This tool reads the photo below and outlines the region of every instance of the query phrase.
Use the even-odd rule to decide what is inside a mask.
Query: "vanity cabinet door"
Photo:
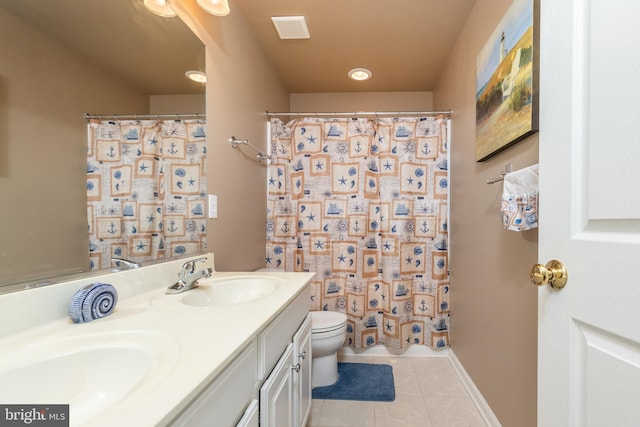
[[[237,427],[259,427],[259,406],[257,398],[256,400],[253,400],[245,412],[243,416],[236,426]]]
[[[297,366],[293,373],[294,379],[294,426],[299,427],[305,427],[311,410],[311,395],[312,391],[311,382],[311,346],[312,340],[311,315],[309,314],[296,333],[293,340],[294,350],[294,366]]]
[[[309,311],[310,294],[307,287],[306,292],[301,292],[294,301],[289,304],[258,336],[258,380],[261,381],[267,378],[279,360],[286,346],[292,342],[292,338],[307,315]]]
[[[284,353],[260,390],[260,427],[293,427],[293,372],[293,344],[289,344]]]

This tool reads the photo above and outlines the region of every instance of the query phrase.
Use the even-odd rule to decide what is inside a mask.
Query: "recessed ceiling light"
[[[348,77],[354,80],[361,81],[370,79],[372,76],[372,72],[369,70],[365,68],[356,68],[349,70]]]
[[[175,11],[169,6],[167,0],[144,0],[144,5],[148,10],[157,15],[164,17],[173,17],[177,15]]]
[[[197,0],[198,5],[204,10],[209,13],[216,16],[225,16],[230,13],[230,9],[227,0]]]
[[[185,73],[186,76],[190,79],[199,83],[205,83],[207,80],[206,75],[203,71],[190,70]]]

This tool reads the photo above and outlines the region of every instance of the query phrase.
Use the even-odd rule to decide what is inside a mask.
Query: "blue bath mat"
[[[312,399],[348,400],[367,401],[376,401],[389,402],[395,400],[395,391],[393,374],[391,365],[358,363],[346,363],[338,362],[339,379],[335,384],[324,387],[317,387],[312,390]]]

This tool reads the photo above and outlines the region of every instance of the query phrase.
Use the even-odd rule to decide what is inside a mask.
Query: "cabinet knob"
[[[297,372],[300,372],[301,365],[298,363],[299,364],[292,365],[291,368]]]

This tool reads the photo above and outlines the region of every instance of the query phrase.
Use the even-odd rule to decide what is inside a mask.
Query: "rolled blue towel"
[[[112,313],[117,303],[117,291],[112,285],[103,283],[96,282],[86,286],[77,291],[72,298],[69,305],[68,310],[69,315],[74,323],[79,323],[88,322],[100,318],[105,317]]]

